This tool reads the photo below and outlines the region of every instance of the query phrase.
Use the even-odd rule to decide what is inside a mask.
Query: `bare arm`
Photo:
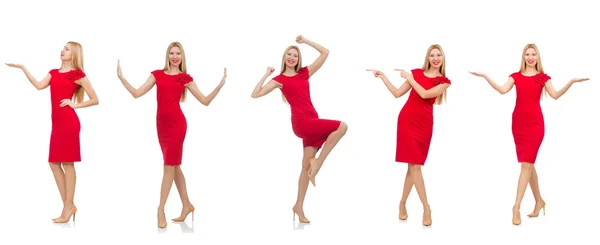
[[[588,78],[574,78],[569,81],[565,86],[558,91],[555,89],[551,81],[551,80],[546,81],[545,86],[545,88],[548,93],[553,99],[557,100],[568,91],[571,86],[576,82],[580,82],[585,81],[590,79]]]
[[[122,74],[121,68],[120,65],[120,61],[118,61],[117,71],[118,77],[122,83],[123,85],[134,98],[138,98],[144,95],[153,87],[156,82],[156,81],[153,75],[150,75],[144,84],[137,89],[136,89],[126,80]]]
[[[88,100],[74,105],[73,108],[83,108],[99,104],[99,100],[96,93],[87,77],[85,77],[78,80],[77,83],[82,86],[82,87],[89,98]]]
[[[385,85],[393,96],[396,98],[398,98],[402,96],[408,92],[410,90],[411,86],[409,82],[405,81],[400,87],[396,88],[383,73],[378,70],[371,69],[367,69],[367,71],[370,71],[374,73],[375,77],[381,78]]]
[[[275,68],[269,67],[266,72],[255,87],[251,95],[252,98],[258,98],[266,95],[273,91],[273,90],[277,88],[281,88],[283,85],[280,83],[274,80],[270,80],[267,84],[263,86],[265,80],[271,75]]]
[[[304,38],[305,37],[299,36],[298,36],[296,40],[299,43],[305,43],[312,47],[316,49],[320,54],[312,64],[308,66],[309,76],[311,76],[319,70],[322,66],[328,57],[329,53],[329,50],[314,42]]]
[[[509,76],[508,80],[501,86],[496,83],[486,74],[474,72],[469,72],[474,75],[485,78],[489,85],[501,94],[505,94],[509,92],[513,87],[515,82],[513,78]]]
[[[46,89],[49,85],[50,80],[52,75],[48,74],[42,79],[42,80],[38,82],[36,78],[30,73],[24,65],[18,64],[7,63],[6,65],[10,67],[19,68],[22,70],[30,82],[37,90],[41,90]]]
[[[220,91],[224,84],[224,81],[221,81],[215,88],[211,93],[206,96],[200,91],[195,82],[191,82],[186,84],[186,86],[194,97],[202,104],[206,106],[209,106],[212,101],[213,101]]]
[[[421,98],[425,99],[434,98],[439,96],[451,85],[446,83],[444,84],[440,84],[430,89],[426,90],[418,83],[416,82],[412,76],[406,81],[408,81],[414,90],[418,93]]]

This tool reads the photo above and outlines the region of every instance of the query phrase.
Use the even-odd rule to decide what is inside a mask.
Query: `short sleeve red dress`
[[[84,72],[80,70],[73,70],[66,72],[61,72],[57,69],[53,69],[49,73],[51,76],[50,83],[51,108],[52,130],[50,138],[48,161],[54,163],[77,162],[81,162],[80,145],[80,133],[81,125],[77,114],[74,109],[68,106],[60,107],[61,100],[66,99],[72,99],[79,86],[76,81],[86,76]]]
[[[156,122],[158,139],[162,151],[163,157],[164,165],[171,165],[176,166],[181,165],[182,161],[183,144],[185,139],[187,128],[187,122],[180,106],[180,101],[185,89],[185,84],[194,81],[190,75],[183,73],[172,75],[168,74],[163,70],[156,70],[151,73],[154,77],[156,81],[157,91],[157,109]]]
[[[526,162],[534,164],[539,150],[544,137],[545,131],[544,119],[540,103],[541,95],[546,82],[550,79],[550,76],[542,73],[532,76],[526,76],[519,72],[516,72],[510,75],[515,81],[516,93],[516,101],[512,116],[512,130],[517,156],[519,162]]]
[[[313,147],[320,149],[330,134],[339,128],[342,121],[325,119],[321,119],[313,105],[310,94],[309,72],[307,67],[302,67],[295,76],[286,76],[282,74],[276,76],[272,79],[283,85],[281,90],[289,104],[291,109],[291,122],[293,131],[297,137],[301,138],[303,143],[303,147]]]
[[[433,108],[436,98],[423,99],[414,89],[411,89],[409,96],[398,117],[397,132],[396,162],[400,162],[412,164],[424,165],[428,155],[433,132]],[[444,83],[451,84],[450,80],[442,75],[434,78],[427,77],[422,69],[413,69],[411,72],[416,82],[427,90]]]

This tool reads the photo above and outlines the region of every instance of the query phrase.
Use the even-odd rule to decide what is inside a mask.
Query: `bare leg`
[[[348,127],[346,123],[342,122],[341,123],[337,130],[331,133],[326,140],[318,158],[314,160],[314,165],[311,170],[310,174],[314,180],[321,167],[325,160],[336,145],[339,141],[346,133]]]
[[[61,163],[50,162],[49,165],[53,174],[55,181],[61,197],[62,202],[64,207],[66,200],[66,189],[65,174],[61,166]],[[63,216],[61,211],[61,215],[59,217],[52,219],[53,221]]]
[[[517,190],[516,200],[514,205],[513,208],[513,224],[518,225],[521,223],[520,212],[520,206],[525,192],[531,176],[531,172],[533,164],[525,162],[521,163],[521,172],[519,178]]]
[[[432,224],[431,215],[431,210],[427,199],[425,186],[423,178],[421,169],[421,165],[415,164],[409,164],[409,169],[411,178],[414,184],[416,190],[423,205],[423,211],[424,209],[423,218],[423,222],[422,220],[423,225],[428,226]]]
[[[413,187],[413,181],[410,172],[410,168],[407,168],[407,171],[404,184],[402,196],[400,202],[400,210],[399,219],[404,220],[406,220],[408,216],[406,208],[406,202],[409,195]]]
[[[308,174],[309,166],[309,161],[314,158],[317,152],[317,148],[313,147],[306,147],[304,149],[302,163],[302,167],[298,183],[298,189],[297,200],[293,208],[294,214],[294,219],[296,214],[298,214],[300,222],[305,223],[311,223],[305,216],[303,210],[303,205],[307,191],[309,182]]]
[[[74,217],[76,210],[74,204],[74,198],[76,183],[76,173],[73,161],[67,163],[63,163],[62,166],[64,168],[65,184],[65,199],[62,213],[61,217],[54,220],[54,222],[61,223],[65,223],[69,221],[72,214]],[[75,220],[75,217],[72,219]]]
[[[159,206],[157,211],[158,213],[158,224],[159,228],[163,228],[167,226],[164,210],[172,185],[174,181],[175,175],[175,166],[164,165],[164,170],[162,183],[161,187],[160,200]]]
[[[541,196],[537,173],[535,166],[536,165],[532,165],[531,170],[531,174],[529,182],[529,185],[531,189],[536,202],[534,209],[532,213],[527,216],[531,217],[536,217],[539,215],[539,211],[543,208],[545,207],[545,203]]]
[[[180,197],[182,202],[182,211],[180,217],[172,219],[174,221],[181,222],[179,221],[184,221],[187,216],[189,213],[194,211],[194,207],[191,203],[188,196],[186,182],[184,175],[180,166],[176,166],[175,168],[175,172],[174,181]]]

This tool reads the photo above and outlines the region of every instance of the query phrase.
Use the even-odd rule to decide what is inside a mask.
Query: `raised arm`
[[[271,67],[269,67],[266,72],[255,87],[251,95],[252,98],[258,98],[266,95],[273,91],[274,89],[283,87],[282,86],[282,84],[273,80],[270,80],[267,84],[263,86],[264,83],[269,76],[273,73],[275,69]]]
[[[580,82],[589,80],[589,78],[573,78],[562,88],[558,91],[555,89],[551,81],[551,80],[546,81],[545,86],[545,88],[548,93],[552,98],[556,100],[558,99],[567,92],[572,85],[577,82]]]
[[[410,83],[406,80],[400,87],[396,88],[382,72],[378,70],[372,69],[367,69],[367,71],[373,72],[374,76],[378,78],[381,78],[385,85],[394,97],[397,98],[401,97],[409,91],[411,87]]]
[[[320,54],[317,58],[312,64],[308,66],[309,76],[311,76],[319,70],[322,66],[326,60],[329,54],[329,50],[314,42],[307,39],[300,35],[296,38],[296,42],[301,44],[302,43],[308,44],[310,46],[316,49]]]
[[[421,98],[426,99],[435,98],[443,94],[443,92],[451,85],[448,83],[442,83],[434,87],[427,90],[422,87],[414,78],[411,73],[409,73],[401,69],[394,69],[401,72],[401,76],[407,80],[410,84],[413,89],[418,93]]]
[[[24,73],[32,85],[38,90],[42,90],[48,87],[52,75],[48,74],[39,82],[37,80],[27,69],[24,65],[20,64],[7,63],[6,65],[10,67],[17,68],[21,69]]]
[[[117,72],[118,78],[119,78],[123,85],[134,98],[138,98],[142,96],[148,92],[154,85],[156,81],[153,75],[150,75],[144,84],[137,89],[136,89],[126,80],[122,74],[121,68],[120,65],[120,59],[118,62],[117,68]]]
[[[501,94],[505,94],[509,92],[513,87],[515,82],[513,78],[509,76],[508,80],[501,86],[494,82],[487,74],[476,72],[468,72],[476,76],[485,78],[489,85]]]
[[[200,91],[195,82],[191,82],[186,84],[185,86],[189,89],[190,93],[202,104],[206,106],[209,106],[210,104],[215,98],[218,94],[225,83],[227,75],[227,71],[225,67],[224,70],[224,74],[220,82],[217,86],[211,93],[206,96]]]

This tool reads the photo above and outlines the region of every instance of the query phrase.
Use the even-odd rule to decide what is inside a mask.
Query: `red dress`
[[[396,162],[424,165],[427,158],[433,131],[433,108],[436,98],[424,99],[412,88],[410,94],[398,117],[397,132],[397,137]],[[411,72],[416,82],[422,86],[426,91],[440,84],[445,83],[450,84],[450,80],[443,76],[432,78],[427,77],[422,69],[413,69]]]
[[[50,138],[49,153],[48,161],[53,163],[76,162],[81,162],[80,145],[80,121],[74,109],[68,106],[60,107],[61,100],[66,99],[72,99],[75,92],[80,85],[74,82],[86,76],[84,72],[80,70],[73,70],[62,73],[57,69],[54,69],[49,72],[51,76],[49,84],[50,85],[52,130]]]
[[[539,74],[532,76],[526,76],[518,72],[509,75],[515,80],[516,92],[516,102],[512,117],[512,131],[517,153],[518,162],[522,162],[535,163],[539,149],[543,140],[545,131],[544,119],[540,104],[541,95],[545,84],[550,78],[547,74]]]
[[[281,91],[290,105],[291,111],[291,122],[293,131],[296,136],[302,139],[303,147],[307,147],[311,146],[320,149],[325,142],[328,136],[339,128],[341,122],[337,120],[320,119],[318,114],[312,103],[310,95],[309,72],[308,67],[304,67],[299,70],[297,74],[291,77],[280,74],[272,79],[283,85]]]
[[[194,80],[190,75],[183,73],[172,75],[166,74],[164,70],[155,70],[152,73],[156,81],[157,91],[157,114],[156,121],[158,137],[163,156],[164,165],[181,165],[182,159],[183,143],[186,135],[187,127],[187,122],[180,106],[180,100],[186,84]]]

